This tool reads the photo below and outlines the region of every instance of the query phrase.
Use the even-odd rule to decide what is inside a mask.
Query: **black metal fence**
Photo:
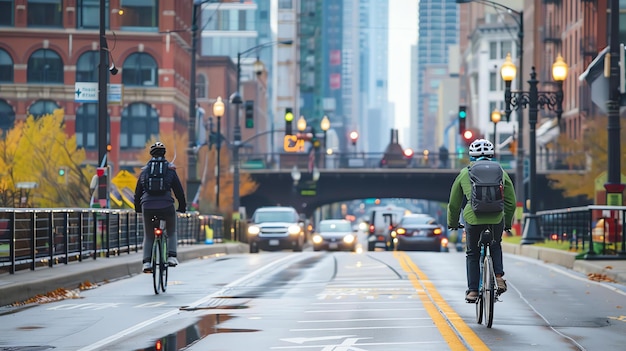
[[[571,249],[584,252],[580,258],[589,259],[626,259],[626,206],[611,206],[592,205],[580,207],[538,212],[541,236],[546,240],[564,241],[569,242]]]
[[[0,273],[14,273],[18,270],[29,269],[33,270],[37,267],[44,266],[51,267],[56,264],[113,256],[125,253],[138,252],[142,247],[144,233],[142,216],[133,210],[111,209],[42,209],[0,208]],[[223,217],[212,215],[203,215],[196,212],[177,215],[177,231],[179,245],[210,244],[214,242],[220,242],[226,238]]]

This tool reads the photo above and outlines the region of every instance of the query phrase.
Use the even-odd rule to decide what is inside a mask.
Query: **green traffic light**
[[[459,111],[459,117],[462,118],[466,118],[466,111]]]
[[[290,122],[292,122],[294,118],[294,116],[292,112],[287,112],[285,115],[285,121]]]
[[[65,169],[61,168],[60,168],[58,172],[59,176],[64,176],[65,174]]]

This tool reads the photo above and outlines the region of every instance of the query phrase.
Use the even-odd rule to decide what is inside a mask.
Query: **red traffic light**
[[[414,151],[410,148],[406,148],[408,149],[404,149],[403,153],[405,158],[410,159],[413,157],[414,153]]]
[[[106,168],[102,167],[98,167],[97,170],[97,176],[100,177],[104,176],[106,172]]]
[[[474,138],[474,134],[473,131],[469,130],[465,130],[463,134],[463,138],[467,141],[472,140]]]

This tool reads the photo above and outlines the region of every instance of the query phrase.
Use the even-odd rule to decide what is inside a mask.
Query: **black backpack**
[[[503,171],[501,167],[498,163],[488,160],[480,160],[467,167],[471,185],[471,194],[469,202],[474,213],[480,214],[483,213],[491,213],[502,212],[504,209],[504,194]]]
[[[166,159],[153,159],[148,162],[146,169],[146,175],[144,179],[144,187],[146,192],[151,195],[161,195],[165,193],[170,190],[170,184],[167,184],[167,179],[166,174],[168,169],[169,163]]]

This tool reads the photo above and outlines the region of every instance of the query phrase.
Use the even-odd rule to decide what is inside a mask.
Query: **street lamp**
[[[324,149],[326,149],[327,145],[327,132],[330,128],[330,121],[328,117],[328,116],[325,115],[322,120],[320,124],[321,130],[322,128],[324,139]]]
[[[501,121],[501,112],[496,108],[495,107],[491,114],[490,118],[492,123],[493,123],[493,137],[494,149],[497,142],[496,134],[497,130],[497,123]]]
[[[213,114],[217,119],[217,133],[216,150],[217,154],[216,161],[216,172],[215,203],[216,209],[219,209],[220,180],[220,161],[221,139],[221,118],[224,114],[225,107],[220,95],[217,99],[213,106]]]
[[[523,90],[523,66],[524,30],[524,15],[523,11],[517,11],[505,5],[489,0],[456,0],[456,3],[461,4],[475,2],[501,9],[507,12],[515,21],[518,27],[517,38],[517,56],[520,68],[517,82],[519,91]],[[524,152],[523,145],[523,138],[524,134],[522,110],[518,108],[517,113],[517,142],[516,147],[517,151],[516,162],[515,180],[516,192],[516,197],[519,201],[524,198],[523,175]],[[510,118],[510,112],[506,114],[507,122]]]
[[[511,111],[511,106],[517,108],[529,108],[529,134],[530,144],[529,177],[528,184],[530,202],[528,205],[529,212],[526,218],[521,244],[530,244],[543,241],[543,237],[540,235],[538,223],[536,215],[536,206],[537,206],[535,186],[536,176],[536,126],[539,108],[544,109],[554,110],[559,121],[562,115],[563,87],[563,82],[567,76],[568,68],[560,54],[552,66],[553,79],[557,84],[557,92],[539,92],[537,87],[539,83],[536,78],[535,67],[532,67],[529,83],[529,91],[523,91],[511,92],[511,82],[515,75],[516,68],[512,61],[509,53],[501,69],[501,73],[502,77],[505,82],[505,102],[506,108],[505,113],[508,115]],[[516,184],[519,188],[523,183]]]
[[[305,132],[307,125],[306,118],[305,120],[304,116],[300,116],[297,122],[297,127],[298,131],[302,133]]]
[[[286,40],[282,41],[274,41],[261,44],[247,49],[242,52],[238,52],[236,68],[237,72],[236,90],[230,97],[230,103],[236,106],[233,140],[233,215],[239,220],[240,194],[239,188],[240,182],[239,149],[241,146],[241,129],[239,123],[239,115],[240,109],[239,107],[243,101],[240,92],[241,68],[241,57],[252,52],[275,44],[290,45],[294,42],[291,40]]]

